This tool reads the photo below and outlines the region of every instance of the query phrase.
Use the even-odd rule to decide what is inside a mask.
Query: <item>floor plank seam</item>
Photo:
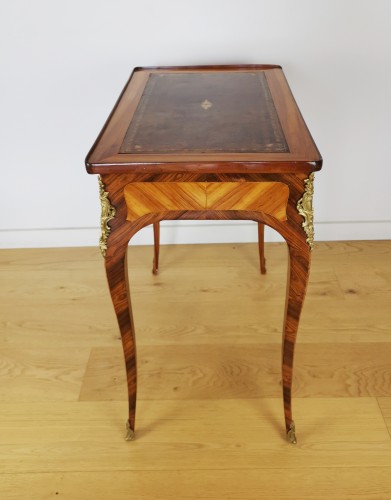
[[[55,469],[51,470],[41,470],[43,471],[32,470],[9,472],[0,472],[0,476],[32,475],[67,474],[78,474],[105,473],[109,474],[116,473],[156,473],[193,472],[200,472],[204,471],[213,472],[234,472],[257,471],[276,471],[287,470],[291,471],[314,470],[332,469],[341,470],[372,469],[391,469],[391,465],[364,465],[359,464],[352,466],[330,465],[318,466],[313,466],[305,465],[288,467],[285,462],[284,466],[278,467],[266,467],[262,466],[256,467],[244,467],[214,468],[206,467],[164,468],[165,469],[157,468],[143,469],[135,468],[91,469],[59,470]]]
[[[90,351],[87,362],[85,365],[84,373],[81,379],[79,392],[77,402],[84,402],[82,401],[84,400],[80,399],[82,395],[85,378],[88,373],[89,366],[91,361],[92,351],[93,353],[93,348],[94,347],[90,348]]]
[[[384,415],[382,408],[380,404],[379,398],[377,396],[376,400],[382,417],[386,428],[390,437],[390,441],[391,439],[391,429],[388,425],[386,421],[386,417]]]

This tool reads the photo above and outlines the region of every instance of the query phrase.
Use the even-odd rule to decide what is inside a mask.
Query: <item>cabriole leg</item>
[[[154,243],[154,252],[153,267],[153,271],[152,271],[154,275],[158,274],[159,262],[160,240],[160,222],[155,222],[154,224],[153,222]]]
[[[286,308],[283,335],[282,354],[282,369],[283,391],[284,410],[286,431],[288,440],[295,445],[296,442],[295,425],[292,416],[292,406],[291,402],[292,384],[292,377],[295,343],[300,317],[305,297],[309,274],[310,262],[310,248],[304,241],[299,250],[296,246],[288,244],[289,256]]]
[[[118,246],[110,252],[110,238],[107,255],[105,261],[105,266],[110,292],[120,329],[124,354],[126,367],[128,394],[129,416],[126,428],[127,429],[126,440],[130,440],[134,439],[137,385],[136,355],[134,328],[128,287],[127,264],[127,242],[119,247]]]
[[[264,224],[260,222],[258,222],[258,246],[259,252],[260,266],[260,270],[261,274],[265,274],[266,272],[265,262],[264,249]]]

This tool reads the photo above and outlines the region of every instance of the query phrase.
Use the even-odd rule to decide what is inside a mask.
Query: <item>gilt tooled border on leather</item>
[[[232,152],[249,153],[285,153],[289,150],[264,72],[228,72],[223,74],[215,72],[209,73],[181,73],[151,74],[132,120],[130,124],[120,149],[121,154],[185,153],[228,153]],[[220,111],[216,107],[211,106],[201,111],[202,100],[200,104],[200,110],[196,111],[205,117],[205,127],[202,126],[202,120],[193,117],[196,134],[202,139],[194,142],[194,135],[183,131],[190,125],[186,122],[183,130],[179,127],[176,135],[172,136],[162,145],[161,135],[166,133],[163,126],[155,129],[148,125],[154,114],[153,101],[159,97],[159,82],[165,80],[163,90],[170,93],[169,79],[176,78],[176,83],[180,82],[185,88],[182,98],[187,94],[186,86],[191,84],[198,75],[200,81],[212,86],[229,78],[239,78],[242,84],[247,80],[249,92],[254,92],[255,114],[251,123],[246,122],[253,137],[240,137],[240,126],[241,120],[249,120],[247,115],[242,118],[232,111],[232,123],[226,123],[221,127],[222,133],[219,138],[219,130],[213,130],[213,140],[208,129],[208,113],[216,113]],[[175,130],[175,126],[170,120],[174,121],[175,113],[188,115],[191,121],[191,111],[184,108],[179,95],[178,100],[180,104],[170,112],[168,108],[164,110],[163,122],[168,129]],[[231,132],[231,140],[224,134],[227,130]],[[237,126],[237,134],[233,135],[231,131]],[[252,78],[256,78],[259,87],[255,86]],[[237,99],[238,93],[233,93],[233,99]],[[197,93],[203,87],[197,87]],[[248,104],[243,111],[248,111]],[[213,98],[205,94],[205,98]],[[219,91],[215,87],[214,92]]]

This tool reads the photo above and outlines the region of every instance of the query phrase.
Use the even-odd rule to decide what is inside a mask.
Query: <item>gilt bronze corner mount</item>
[[[105,191],[105,187],[103,182],[100,176],[98,176],[100,196],[101,208],[101,234],[99,242],[99,246],[103,257],[106,257],[107,246],[107,242],[109,235],[110,231],[110,227],[107,223],[114,218],[116,211],[114,207],[112,206],[108,197],[109,193]]]
[[[300,215],[304,218],[304,222],[302,224],[304,230],[307,236],[306,242],[307,242],[311,250],[313,250],[314,242],[314,223],[313,204],[314,182],[314,173],[311,173],[308,178],[304,181],[305,189],[302,198],[298,201],[297,205],[297,209]]]

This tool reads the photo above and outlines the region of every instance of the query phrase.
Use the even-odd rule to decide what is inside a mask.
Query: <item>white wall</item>
[[[391,219],[389,146],[391,141],[391,2],[387,0],[136,0],[8,0],[0,0],[1,75],[0,82],[1,114],[1,149],[0,246],[43,246],[96,244],[100,211],[96,178],[85,173],[84,158],[132,69],[135,65],[166,65],[224,63],[276,63],[282,65],[304,116],[324,158],[324,169],[317,175],[315,203],[318,239],[364,239],[391,238]],[[252,240],[256,238],[255,224],[243,223],[204,227],[202,223],[170,223],[163,231],[163,241],[217,241],[235,241]],[[151,233],[146,229],[140,233],[137,242],[151,242]]]

